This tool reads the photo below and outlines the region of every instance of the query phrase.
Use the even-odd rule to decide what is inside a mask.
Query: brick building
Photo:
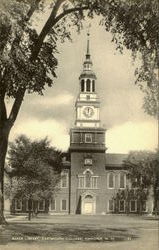
[[[127,155],[123,154],[112,154],[106,153],[105,136],[107,131],[101,126],[100,113],[100,101],[96,89],[96,76],[92,68],[92,62],[89,49],[89,38],[88,36],[87,45],[87,50],[85,60],[83,64],[83,70],[79,78],[79,93],[75,105],[75,123],[74,127],[70,129],[70,143],[69,152],[63,160],[63,168],[59,191],[53,198],[48,201],[40,201],[38,207],[39,212],[49,212],[52,214],[104,214],[116,212],[121,213],[129,212],[136,213],[138,212],[140,206],[142,205],[142,212],[148,212],[148,205],[151,205],[149,201],[144,201],[141,205],[137,199],[130,200],[126,209],[126,199],[122,198],[116,199],[117,194],[123,192],[130,184],[127,178],[127,169],[124,168],[122,164]],[[14,200],[12,211],[17,212],[27,212],[27,201],[18,200]]]

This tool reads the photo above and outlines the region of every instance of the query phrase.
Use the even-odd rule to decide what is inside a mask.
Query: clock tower
[[[77,98],[75,106],[76,108],[76,116],[75,125],[78,127],[87,127],[96,128],[100,126],[100,122],[99,109],[100,104],[98,96],[96,92],[96,79],[97,79],[95,74],[93,71],[92,66],[93,66],[90,54],[89,47],[89,35],[88,33],[87,47],[87,51],[85,60],[83,64],[83,69],[81,75],[80,73],[79,82],[79,94]]]
[[[70,187],[70,213],[95,214],[101,213],[105,210],[102,206],[104,197],[102,189],[102,181],[105,176],[105,129],[101,127],[100,118],[100,101],[96,91],[96,83],[97,77],[93,70],[93,65],[90,53],[89,34],[87,34],[87,49],[82,71],[79,77],[79,93],[75,105],[75,123],[74,127],[70,129],[70,149],[69,147],[71,158],[71,174],[70,178],[71,182]],[[97,204],[97,200],[101,200],[100,204],[101,205]],[[87,178],[90,178],[88,182]]]

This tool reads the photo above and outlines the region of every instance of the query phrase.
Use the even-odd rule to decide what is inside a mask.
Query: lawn
[[[56,247],[56,244],[69,244],[76,243],[76,245],[84,244],[88,244],[94,246],[99,242],[100,245],[106,243],[106,245],[116,243],[122,244],[122,243],[139,241],[141,236],[141,230],[143,230],[145,237],[148,229],[156,230],[157,226],[157,221],[150,220],[146,220],[140,217],[118,216],[55,216],[41,215],[37,218],[35,218],[31,221],[28,221],[26,217],[20,218],[21,217],[16,217],[12,219],[8,219],[9,224],[2,229],[1,228],[0,240],[1,244],[5,245],[12,244],[19,246],[22,244],[27,246],[27,244],[38,244],[42,245],[46,244],[52,246],[52,242]],[[152,238],[154,235],[152,233]]]

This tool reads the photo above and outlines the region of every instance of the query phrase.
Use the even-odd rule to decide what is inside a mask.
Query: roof
[[[123,162],[127,157],[129,155],[125,154],[110,153],[109,153],[106,153],[106,166],[111,166],[122,165]]]

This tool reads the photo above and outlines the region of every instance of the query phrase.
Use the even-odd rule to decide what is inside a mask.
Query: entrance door
[[[87,196],[83,197],[82,202],[82,214],[95,214],[95,210],[96,206],[94,197],[91,196],[93,195],[85,195]]]
[[[93,203],[89,202],[87,203],[85,203],[84,206],[84,213],[87,214],[92,214],[93,212]]]

